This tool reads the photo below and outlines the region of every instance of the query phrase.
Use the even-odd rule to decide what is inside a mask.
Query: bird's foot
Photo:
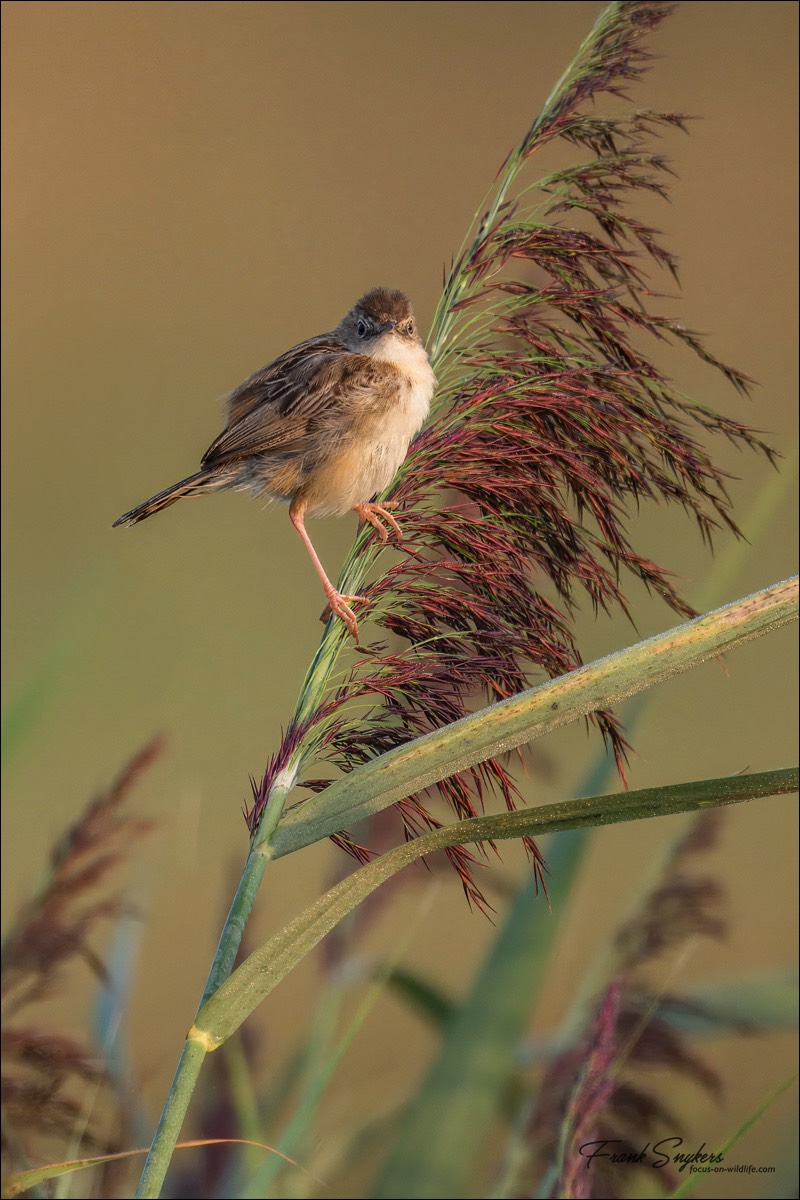
[[[389,533],[383,522],[389,525],[394,532],[399,542],[403,540],[401,528],[389,510],[398,508],[397,502],[388,501],[383,504],[372,503],[357,505],[355,510],[361,519],[367,522],[375,528],[379,535],[382,543],[386,543],[389,538]]]
[[[321,614],[320,621],[326,624],[331,614],[340,618],[345,624],[348,630],[355,640],[358,641],[358,625],[355,615],[349,605],[353,603],[365,602],[366,598],[362,596],[343,594],[334,589],[328,592],[326,588],[326,594],[328,598],[328,604]]]

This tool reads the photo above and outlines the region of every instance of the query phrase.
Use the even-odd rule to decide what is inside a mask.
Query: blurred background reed
[[[332,326],[360,293],[376,283],[408,291],[425,328],[440,292],[441,274],[506,151],[517,140],[596,16],[598,5],[525,3],[10,3],[4,5],[5,238],[4,493],[6,787],[3,898],[12,914],[41,868],[46,849],[94,791],[156,730],[168,734],[168,750],[137,790],[142,812],[161,821],[161,835],[142,851],[133,896],[145,915],[127,1038],[147,1106],[159,1103],[190,1016],[246,844],[240,808],[276,743],[320,634],[318,586],[286,515],[234,493],[185,504],[132,531],[109,529],[121,511],[191,471],[218,428],[221,395],[288,345]],[[671,131],[663,143],[677,170],[672,206],[649,200],[640,209],[681,258],[682,318],[708,333],[712,350],[759,381],[752,404],[740,399],[713,370],[675,353],[662,359],[690,396],[768,431],[790,482],[718,595],[709,591],[710,556],[676,514],[642,513],[637,544],[681,576],[687,598],[704,607],[744,594],[794,571],[796,524],[791,458],[796,437],[796,6],[790,3],[682,4],[653,41],[660,59],[634,99],[642,106],[698,114],[688,138]],[[794,634],[783,632],[667,686],[651,697],[634,737],[633,787],[787,765],[795,756]],[[780,798],[729,812],[713,865],[730,886],[730,934],[683,965],[681,981],[782,971],[795,957],[795,805]],[[572,906],[536,1028],[549,1029],[617,920],[641,889],[661,845],[680,828],[678,819],[599,832]],[[403,889],[363,942],[364,953],[383,957],[405,938],[404,962],[456,993],[464,989],[493,934],[487,922],[467,912],[455,880],[441,879],[421,916],[421,889]],[[419,1077],[435,1038],[388,994],[364,1025],[325,1103],[319,1136],[331,1136],[374,1097],[377,1073],[387,1111]],[[789,1041],[778,1036],[715,1042],[709,1052],[728,1085],[722,1108],[693,1095],[688,1127],[718,1141],[785,1075]],[[321,846],[274,866],[253,936],[273,930],[313,897],[339,864],[333,849]],[[320,981],[314,956],[268,1002],[260,1053],[272,1068],[308,1025]],[[547,740],[548,771],[531,769],[524,792],[536,804],[573,794],[597,751],[577,725]],[[717,445],[744,528],[776,478],[763,461]],[[746,1144],[751,1162],[785,1159],[791,1098],[784,1098]],[[586,659],[635,640],[631,627],[583,614],[581,648]],[[314,535],[334,572],[354,534],[354,520],[320,522]],[[664,605],[630,589],[641,635],[675,623]],[[92,979],[57,1007],[64,1022],[80,1024]],[[509,849],[498,877],[510,883],[525,874],[524,858]],[[727,1180],[713,1195],[754,1195],[752,1179]]]

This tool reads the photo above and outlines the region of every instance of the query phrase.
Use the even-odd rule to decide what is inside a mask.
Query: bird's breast
[[[411,439],[423,424],[429,413],[435,378],[421,345],[417,353],[409,354],[402,364],[387,361],[388,371],[383,385],[371,390],[353,410],[348,434],[317,469],[308,496],[308,509],[320,515],[340,514],[368,501],[390,484],[406,456]]]

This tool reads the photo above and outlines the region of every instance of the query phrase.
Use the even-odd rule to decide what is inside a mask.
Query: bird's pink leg
[[[305,502],[301,500],[293,500],[289,510],[290,520],[301,537],[311,558],[313,564],[322,582],[331,612],[343,620],[353,637],[358,641],[358,627],[355,615],[347,603],[361,601],[363,597],[340,594],[328,578],[304,525]]]
[[[398,523],[388,510],[397,507],[395,502],[388,501],[383,505],[372,503],[356,505],[354,509],[361,519],[367,522],[375,528],[379,534],[381,541],[385,543],[388,539],[388,533],[382,521],[386,522],[396,534],[398,540],[402,541],[402,532]]]

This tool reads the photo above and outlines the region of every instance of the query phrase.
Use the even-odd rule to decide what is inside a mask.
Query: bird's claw
[[[331,614],[338,617],[345,623],[350,634],[358,643],[358,625],[355,615],[349,605],[353,603],[364,602],[366,598],[358,595],[349,595],[333,590],[328,594],[328,603],[320,616],[320,621],[326,624]]]
[[[398,523],[389,510],[398,508],[398,504],[394,501],[388,501],[383,504],[371,503],[357,506],[356,511],[362,520],[366,521],[376,529],[383,544],[389,540],[389,534],[383,522],[389,525],[399,541],[403,540],[402,532]]]

